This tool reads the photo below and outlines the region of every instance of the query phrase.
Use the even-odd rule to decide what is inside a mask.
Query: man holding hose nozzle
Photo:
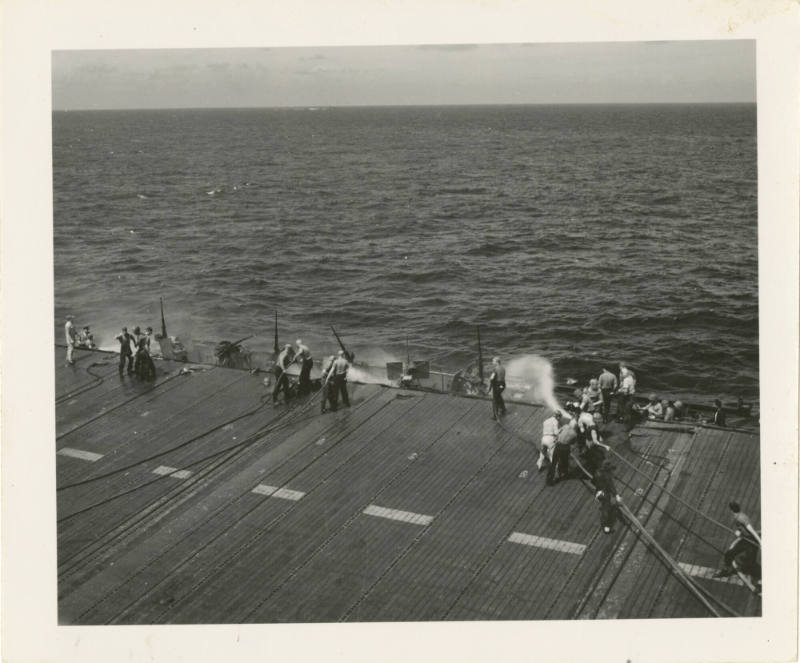
[[[298,395],[304,395],[311,392],[311,386],[310,373],[313,366],[313,360],[309,348],[303,343],[301,339],[297,339],[296,344],[296,348],[295,361],[300,362],[300,372],[298,382]]]
[[[276,380],[272,395],[272,402],[276,405],[279,392],[283,389],[284,395],[284,402],[288,401],[290,397],[289,384],[288,376],[286,372],[290,365],[294,362],[295,356],[294,350],[290,344],[286,344],[278,356],[274,369],[276,377]]]

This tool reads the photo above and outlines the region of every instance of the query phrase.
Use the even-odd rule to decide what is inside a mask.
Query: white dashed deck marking
[[[375,505],[370,505],[362,512],[365,514],[423,526],[427,526],[433,521],[434,517],[432,516],[382,507]]]
[[[714,580],[720,582],[726,582],[730,584],[743,586],[744,584],[740,578],[735,574],[727,577],[713,578],[718,569],[683,563],[679,563],[679,566],[687,573],[692,576],[697,577]]]
[[[58,455],[66,456],[85,460],[91,462],[95,462],[104,456],[101,454],[95,453],[72,448],[65,447],[57,451]]]
[[[553,539],[517,532],[513,532],[508,539],[510,542],[562,552],[580,555],[584,553],[586,546],[582,544],[566,541]]]
[[[258,484],[251,492],[263,495],[268,496],[295,501],[299,500],[306,495],[304,492],[293,490],[286,488],[280,488],[263,484]]]
[[[164,476],[170,476],[174,478],[181,479],[185,479],[192,475],[192,472],[188,470],[178,470],[178,468],[171,467],[167,466],[160,466],[154,470],[153,469],[153,473]]]

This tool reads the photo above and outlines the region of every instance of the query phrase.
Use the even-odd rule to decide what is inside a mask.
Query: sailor
[[[741,509],[740,505],[736,501],[731,501],[728,506],[733,515],[736,537],[724,554],[723,561],[723,568],[713,576],[717,578],[729,576],[736,572],[740,572],[749,575],[755,583],[760,584],[761,580],[761,568],[757,558],[761,548],[761,539],[748,516]]]
[[[632,417],[632,399],[635,392],[636,381],[635,376],[624,364],[620,364],[620,375],[621,385],[618,392],[618,415],[625,424],[628,431],[633,427]]]
[[[613,479],[613,471],[614,467],[609,460],[604,460],[597,471],[594,475],[593,480],[596,490],[595,499],[599,501],[600,508],[601,524],[604,533],[608,534],[612,532],[614,523],[617,517],[618,507],[622,500],[616,489]]]
[[[492,410],[494,419],[497,420],[499,415],[506,415],[506,408],[502,397],[502,393],[506,387],[505,378],[505,369],[502,365],[501,361],[499,357],[492,358],[493,371],[489,379],[489,383],[491,388],[493,401]]]
[[[593,446],[597,444],[600,440],[593,414],[583,411],[578,414],[577,424],[577,428],[579,445],[579,449],[582,454]]]
[[[296,339],[296,359],[300,364],[300,371],[298,383],[298,395],[304,395],[310,393],[311,387],[310,373],[313,366],[313,360],[309,348],[303,344],[301,339]]]
[[[598,384],[600,388],[603,400],[601,409],[604,423],[608,423],[612,396],[617,389],[618,385],[617,378],[608,368],[604,367],[601,374],[598,379]]]
[[[122,377],[126,361],[127,359],[127,371],[129,375],[133,374],[133,354],[132,345],[134,341],[133,337],[128,332],[127,327],[122,327],[121,333],[115,337],[120,343],[120,350],[119,373]]]
[[[546,462],[549,466],[552,462],[553,456],[553,450],[559,430],[560,414],[559,410],[553,410],[551,416],[544,420],[542,434],[539,457],[537,461],[537,467],[540,472],[543,469]]]
[[[93,340],[93,335],[90,330],[90,328],[88,325],[83,327],[79,337],[79,346],[89,349],[93,349],[96,347]]]
[[[644,416],[651,420],[656,419],[661,419],[663,416],[663,407],[656,394],[650,394],[648,397],[648,404],[644,406],[634,405],[633,408]]]
[[[596,378],[591,379],[587,388],[583,392],[581,398],[581,410],[592,413],[601,409],[603,404],[603,395]]]
[[[66,355],[66,359],[67,365],[74,365],[73,353],[76,343],[76,332],[73,323],[74,316],[68,314],[65,319],[65,339],[67,348]]]
[[[570,446],[577,440],[577,423],[576,419],[573,415],[567,423],[562,426],[559,430],[553,450],[552,460],[547,475],[546,484],[549,486],[553,485],[557,480],[566,479],[569,473],[569,468]]]
[[[148,327],[145,334],[140,334],[138,339],[134,364],[134,372],[137,378],[141,380],[146,380],[155,379],[155,367],[150,356],[150,344],[152,333],[152,328]]]
[[[715,411],[714,415],[713,420],[714,425],[722,427],[726,427],[726,422],[725,413],[720,400],[716,398],[714,402],[715,407]]]
[[[340,395],[343,403],[347,408],[350,405],[346,385],[347,373],[350,365],[345,356],[344,350],[339,350],[335,359],[328,372],[326,380],[332,382],[332,387],[330,390],[333,400],[337,400]]]
[[[273,404],[277,402],[278,394],[282,389],[284,393],[284,401],[288,401],[290,397],[289,384],[288,376],[286,372],[289,367],[294,361],[294,350],[290,344],[286,344],[278,356],[274,369],[276,380],[272,395],[272,400]]]
[[[321,410],[322,414],[326,413],[329,403],[331,411],[336,411],[338,402],[338,399],[332,389],[332,386],[327,379],[336,358],[332,354],[324,361],[321,377],[321,397],[322,395]]]

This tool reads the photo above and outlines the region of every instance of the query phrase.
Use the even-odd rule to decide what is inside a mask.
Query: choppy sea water
[[[430,359],[440,369],[455,370],[475,359],[476,325],[480,325],[485,355],[539,354],[552,361],[558,381],[588,378],[604,365],[625,361],[638,373],[639,389],[704,401],[714,397],[758,399],[758,337],[756,107],[745,105],[510,106],[63,112],[53,113],[54,268],[56,340],[61,340],[63,315],[70,311],[110,348],[121,324],[159,327],[158,297],[164,297],[169,332],[196,346],[253,335],[247,346],[266,353],[272,346],[273,311],[278,310],[282,343],[301,337],[319,354],[337,347],[328,326],[332,323],[360,358],[376,363],[406,355],[406,338],[413,359]]]

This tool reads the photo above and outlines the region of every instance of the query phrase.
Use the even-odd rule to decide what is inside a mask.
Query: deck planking
[[[575,470],[575,477],[548,488],[534,466],[545,408],[510,402],[503,427],[492,421],[488,401],[368,385],[350,385],[352,407],[322,415],[316,398],[273,407],[258,374],[201,366],[186,376],[178,372],[187,365],[159,360],[156,384],[142,385],[118,376],[116,355],[76,351],[76,366],[63,367],[63,349],[56,348],[57,449],[68,447],[103,456],[95,461],[57,455],[60,623],[200,623],[518,619],[709,616],[707,612],[630,527],[621,521],[611,535],[601,534],[593,486]],[[711,517],[730,526],[727,502],[736,497],[757,524],[760,520],[758,431],[643,424],[634,429],[631,441],[615,439],[617,481],[626,503],[647,529],[680,562],[715,569],[732,536],[659,489],[661,485]],[[743,615],[760,615],[760,601],[740,584],[698,578],[697,582]],[[509,541],[513,532],[580,545],[571,552]],[[364,513],[371,506],[399,512],[405,521]],[[152,473],[160,465],[188,471],[180,478]]]

